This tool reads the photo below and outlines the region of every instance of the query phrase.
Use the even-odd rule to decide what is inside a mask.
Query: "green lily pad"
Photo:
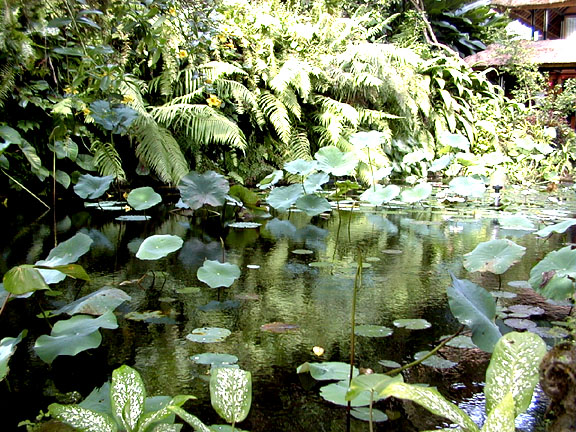
[[[523,305],[519,304],[517,305],[513,305],[508,307],[508,310],[512,312],[513,313],[523,314],[527,316],[542,315],[545,311],[541,308],[537,306],[527,305]]]
[[[512,281],[508,282],[508,286],[519,289],[533,289],[528,281],[520,280],[518,281]]]
[[[409,329],[410,330],[418,330],[430,328],[433,325],[424,319],[396,319],[393,323],[396,327]]]
[[[509,318],[504,320],[504,324],[505,324],[509,327],[518,330],[526,330],[532,328],[537,327],[536,323],[530,320],[519,318]]]
[[[354,331],[356,335],[368,337],[385,337],[389,336],[393,334],[393,330],[390,328],[384,326],[363,324],[365,325],[357,325]]]
[[[242,429],[240,429],[236,426],[232,427],[231,425],[212,425],[208,427],[211,432],[250,432]]]
[[[433,189],[431,184],[427,183],[421,183],[416,186],[412,188],[404,190],[400,195],[401,200],[406,203],[415,203],[427,199],[431,194]]]
[[[294,204],[297,209],[304,211],[307,215],[311,217],[316,216],[322,213],[331,211],[331,206],[329,202],[326,198],[313,194],[310,194],[301,196],[296,200]]]
[[[228,224],[228,227],[234,228],[247,229],[251,229],[260,227],[262,225],[261,223],[251,222],[234,222]]]
[[[373,408],[372,409],[365,407],[358,407],[351,410],[350,414],[355,418],[364,421],[383,422],[388,420],[388,416],[383,412],[377,409]]]
[[[379,364],[387,368],[393,368],[393,369],[402,367],[401,366],[401,364],[397,362],[390,360],[382,360],[378,361]]]
[[[135,257],[144,260],[155,260],[160,259],[175,251],[179,250],[183,246],[183,241],[180,237],[173,235],[154,235],[147,238],[141,243]]]
[[[148,209],[162,202],[161,196],[157,193],[150,187],[141,187],[132,190],[127,197],[127,201],[130,206],[134,209],[139,211]]]
[[[375,206],[379,206],[396,198],[400,193],[400,188],[396,185],[389,185],[385,187],[379,184],[376,184],[365,191],[360,195],[359,199],[367,202]]]
[[[449,346],[455,348],[477,348],[477,345],[473,342],[471,337],[470,336],[462,335],[458,335],[446,343],[446,346]]]
[[[208,171],[202,174],[193,171],[182,178],[178,186],[181,196],[182,201],[192,210],[196,210],[206,205],[217,207],[221,206],[225,203],[227,195],[230,189],[228,180],[223,176],[213,171]]]
[[[289,186],[275,187],[270,193],[267,198],[267,203],[272,207],[280,212],[285,212],[292,207],[299,198],[304,195],[304,191],[301,184],[294,184]]]
[[[210,260],[206,260],[203,264],[197,271],[197,276],[199,280],[207,284],[212,288],[225,287],[229,287],[233,284],[235,280],[239,278],[241,274],[241,270],[237,265],[228,263],[222,263],[218,261]]]
[[[329,174],[323,172],[319,172],[313,174],[309,176],[304,180],[303,185],[304,189],[307,194],[312,194],[322,189],[322,185],[326,184],[330,178]]]
[[[536,229],[534,223],[529,219],[525,216],[521,215],[512,215],[499,218],[498,221],[502,229],[533,231]]]
[[[318,162],[317,169],[333,175],[339,177],[352,174],[358,164],[358,160],[354,153],[350,152],[343,152],[335,146],[327,146],[322,148],[315,154],[315,158]]]
[[[339,381],[344,380],[348,380],[350,373],[350,366],[348,363],[340,362],[331,362],[313,363],[305,362],[297,368],[297,373],[304,373],[309,372],[312,377],[316,380],[322,381],[323,380],[335,380]],[[354,367],[353,370],[353,376],[357,376],[359,373],[358,369]]]
[[[481,243],[471,252],[464,255],[464,267],[471,272],[481,272],[488,271],[495,274],[502,274],[505,272],[524,255],[526,248],[518,245],[507,239],[497,239]]]
[[[561,327],[532,327],[527,329],[527,330],[540,336],[544,338],[551,339],[562,339],[570,337],[570,333],[568,330]]]
[[[451,361],[443,358],[437,355],[433,355],[428,358],[422,362],[422,364],[439,369],[448,369],[453,367],[457,365],[457,363]],[[415,360],[419,360],[423,357],[429,353],[429,351],[419,351],[414,356]]]
[[[231,331],[227,329],[223,328],[211,327],[205,327],[203,328],[197,328],[190,333],[185,338],[193,342],[204,343],[211,343],[220,342],[224,341],[227,337],[231,335]]]
[[[535,234],[540,237],[547,237],[554,232],[559,233],[563,233],[570,227],[576,224],[576,219],[572,218],[574,219],[569,219],[562,222],[551,225],[544,228],[536,232]]]
[[[204,353],[191,356],[191,360],[197,364],[217,366],[222,365],[230,365],[234,364],[238,362],[238,357],[230,354],[220,353]]]
[[[301,159],[296,159],[285,164],[284,168],[288,173],[304,176],[306,176],[314,172],[317,168],[318,163],[315,159],[313,161]]]
[[[348,389],[348,385],[347,381],[339,381],[338,383],[334,383],[321,387],[320,392],[320,396],[324,399],[339,406],[348,406],[348,401],[346,400],[346,396]],[[349,402],[353,408],[354,407],[366,406],[370,404],[371,396],[369,391],[365,391]]]
[[[121,304],[132,299],[129,295],[121,289],[105,287],[64,306],[61,308],[53,312],[52,315],[58,315],[64,313],[71,315],[79,314],[98,315],[102,315],[108,311],[112,311]]]
[[[475,178],[469,177],[456,177],[449,182],[450,191],[461,196],[475,198],[482,198],[486,190],[485,183],[481,180]]]
[[[383,252],[381,253],[392,255],[399,255],[403,253],[403,251],[402,250],[392,249],[386,249],[381,251]]]
[[[114,178],[113,176],[96,177],[89,174],[85,174],[80,176],[77,183],[73,189],[77,195],[84,199],[96,199],[103,195],[109,188]]]

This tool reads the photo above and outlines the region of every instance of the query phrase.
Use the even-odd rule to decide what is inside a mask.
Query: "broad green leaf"
[[[393,331],[392,329],[384,326],[363,324],[364,325],[359,325],[355,326],[354,332],[356,335],[370,337],[386,337],[392,335]]]
[[[393,377],[387,375],[374,373],[372,374],[362,374],[354,377],[346,393],[345,400],[353,400],[359,396],[364,392],[374,392],[373,400],[376,401],[380,398],[379,394],[390,384],[393,382],[402,382],[403,380],[402,375],[397,375]]]
[[[299,209],[304,211],[307,215],[311,217],[316,216],[322,213],[331,211],[331,206],[327,199],[323,197],[313,194],[309,195],[305,195],[298,198],[295,203],[295,207]]]
[[[548,226],[536,232],[535,234],[540,237],[547,237],[554,232],[559,233],[564,233],[570,227],[576,224],[576,219],[568,219],[568,220]]]
[[[417,403],[432,413],[448,419],[460,426],[468,432],[479,432],[479,428],[468,415],[457,406],[440,394],[437,389],[398,382],[393,382],[384,388],[379,394],[383,399],[391,396],[402,399],[407,399]]]
[[[134,189],[128,194],[127,199],[128,204],[133,208],[138,211],[143,210],[150,208],[159,203],[162,202],[161,196],[157,193],[150,187],[139,187],[141,188]]]
[[[102,100],[93,101],[89,106],[90,110],[90,115],[93,119],[95,123],[99,125],[106,130],[110,131],[113,133],[122,133],[126,132],[135,119],[138,117],[138,113],[132,108],[123,104],[115,104]]]
[[[231,186],[229,191],[229,195],[241,201],[243,205],[249,208],[256,208],[261,198],[255,193],[249,189],[239,184],[234,184],[236,185]]]
[[[205,260],[202,266],[197,271],[197,276],[199,280],[207,284],[212,288],[223,287],[230,287],[234,282],[234,281],[240,277],[241,273],[240,269],[237,265],[228,263],[223,263],[213,260]]]
[[[500,331],[494,322],[496,311],[496,305],[493,297],[483,288],[467,280],[459,280],[452,274],[453,283],[447,290],[450,308],[453,314],[458,320],[462,324],[471,328],[473,342],[481,349],[488,352],[492,352],[494,346],[501,336]]]
[[[498,218],[498,221],[502,229],[521,230],[532,231],[536,228],[533,222],[525,216],[521,215],[511,215]]]
[[[78,146],[72,139],[68,138],[63,141],[59,140],[55,141],[53,147],[49,146],[55,153],[58,159],[68,158],[73,161],[75,161],[78,155]]]
[[[357,407],[352,409],[350,413],[354,418],[364,421],[383,422],[388,420],[388,416],[383,412],[373,407],[371,411],[369,407]]]
[[[486,383],[484,391],[486,396],[486,410],[489,415],[495,407],[499,405],[507,394],[511,393],[515,403],[516,413],[514,417],[523,412],[529,407],[533,394],[534,388],[539,379],[539,365],[547,350],[546,345],[539,335],[529,332],[511,332],[503,336],[494,347],[494,351],[486,375]]]
[[[200,420],[197,417],[190,414],[181,408],[176,406],[170,406],[167,408],[173,412],[185,421],[197,432],[212,432],[210,428],[209,428]]]
[[[83,233],[78,233],[69,239],[61,243],[50,251],[48,257],[44,260],[37,261],[34,265],[51,267],[66,266],[75,262],[83,255],[88,252],[93,242],[89,236]],[[76,267],[61,267],[66,271],[40,269],[39,271],[45,280],[47,284],[52,284],[57,283],[65,279],[67,273],[71,273],[74,277],[81,276],[80,279],[84,279],[87,275]]]
[[[185,338],[193,342],[204,343],[209,343],[220,342],[224,341],[227,337],[231,335],[231,331],[227,329],[223,328],[211,327],[205,327],[203,328],[197,328],[190,333]]]
[[[80,176],[74,188],[75,193],[82,198],[87,199],[95,199],[101,197],[109,188],[114,178],[112,175],[101,177],[97,177],[89,174],[85,174]]]
[[[289,186],[279,187],[273,189],[268,196],[267,199],[268,204],[275,209],[280,212],[286,212],[304,193],[302,184],[294,184]]]
[[[112,380],[110,389],[110,393],[112,409],[115,418],[119,420],[126,430],[131,431],[135,430],[139,420],[144,411],[144,402],[146,398],[146,392],[144,384],[140,375],[136,370],[124,365],[112,372]]]
[[[102,315],[108,311],[112,311],[122,303],[131,299],[129,295],[121,289],[104,287],[73,302],[68,304],[53,312],[52,315],[58,315],[64,313],[71,315],[79,314],[98,315]]]
[[[179,250],[183,246],[183,241],[180,237],[173,235],[154,235],[147,238],[141,243],[136,255],[137,258],[144,260],[155,260],[160,259],[175,251]]]
[[[117,432],[118,428],[114,420],[109,416],[75,405],[62,405],[54,403],[47,408],[51,416],[81,431],[88,432]]]
[[[315,154],[315,158],[318,162],[318,170],[320,170],[335,176],[342,176],[349,175],[353,173],[358,163],[358,160],[355,154],[351,152],[343,152],[334,146],[327,146],[322,148]]]
[[[38,270],[31,265],[21,265],[12,268],[4,274],[3,279],[4,288],[6,291],[15,295],[20,295],[39,290],[46,290],[50,288],[46,283],[39,270]]]
[[[415,203],[424,200],[428,198],[432,192],[432,186],[428,183],[420,183],[420,184],[412,188],[404,190],[400,195],[401,200],[406,203]]]
[[[0,153],[6,149],[10,144],[15,144],[20,145],[23,141],[18,131],[8,126],[4,125],[5,126],[0,126],[0,139],[2,139],[2,142],[0,142]]]
[[[378,206],[390,201],[397,197],[400,193],[400,187],[393,185],[389,185],[385,187],[379,184],[377,184],[363,192],[358,199],[368,202],[373,205]]]
[[[372,131],[362,132],[357,132],[349,136],[349,140],[353,145],[359,148],[367,148],[380,149],[380,147],[386,140],[385,134],[379,131],[373,130]]]
[[[304,189],[307,194],[312,194],[320,190],[323,184],[327,183],[329,180],[329,175],[324,172],[319,172],[311,175],[307,177],[304,181],[303,185]]]
[[[165,432],[179,432],[183,426],[179,424],[174,424],[174,412],[169,408],[174,407],[180,407],[188,401],[196,397],[189,395],[180,395],[170,398],[163,396],[150,398],[150,397],[145,398],[144,413],[140,417],[138,423],[138,431]]]
[[[456,177],[450,181],[449,186],[451,191],[459,195],[467,197],[478,198],[482,198],[486,190],[485,183],[481,180],[470,177]]]
[[[342,362],[331,362],[313,363],[305,362],[297,368],[297,373],[304,373],[309,372],[312,377],[317,380],[348,380],[350,373],[350,365]],[[353,376],[357,376],[359,372],[358,369],[354,367],[353,372]]]
[[[55,177],[56,181],[60,184],[67,190],[71,183],[71,179],[70,176],[66,172],[59,170],[58,169],[55,173]]]
[[[393,321],[393,323],[396,327],[409,329],[410,330],[420,330],[429,328],[433,325],[424,319],[398,319]]]
[[[230,354],[220,353],[201,353],[203,354],[198,354],[191,357],[192,361],[198,364],[218,366],[219,365],[229,365],[234,364],[238,362],[238,357]]]
[[[460,134],[456,134],[445,132],[439,138],[440,143],[444,146],[448,146],[459,149],[466,152],[470,149],[470,144],[467,138]]]
[[[16,345],[21,342],[22,338],[27,335],[27,330],[23,330],[17,337],[6,337],[0,340],[0,382],[5,378],[9,371],[8,363],[10,359],[14,353],[16,349]]]
[[[82,266],[77,264],[67,264],[65,265],[47,266],[37,265],[33,266],[40,270],[54,270],[64,274],[64,275],[69,276],[75,279],[79,279],[87,281],[90,281],[90,277]]]
[[[262,190],[267,189],[273,186],[277,183],[283,178],[283,171],[281,170],[275,170],[270,174],[268,175],[257,184],[257,187]]]
[[[497,405],[488,415],[480,432],[515,432],[516,430],[515,424],[516,410],[512,394],[508,392]]]
[[[435,160],[434,160],[429,168],[429,171],[434,172],[440,171],[446,168],[451,162],[453,158],[453,156],[449,154],[447,154]]]
[[[347,406],[349,401],[346,399],[348,388],[348,380],[343,380],[336,383],[329,384],[320,388],[320,396],[330,402],[342,406]],[[361,392],[352,399],[350,401],[351,406],[354,407],[368,406],[372,398],[370,391]],[[377,400],[379,397],[375,395],[374,399]]]
[[[429,357],[422,361],[422,364],[439,369],[449,369],[457,365],[456,363],[444,358],[437,355],[433,355]],[[429,351],[418,351],[414,356],[415,360],[419,360],[429,354]]]
[[[570,245],[563,248],[549,253],[543,259],[531,269],[529,282],[533,289],[545,297],[556,300],[563,300],[573,295],[575,290],[574,281],[576,278],[576,250],[572,249]]]
[[[250,410],[252,398],[252,384],[251,373],[238,368],[211,368],[210,389],[211,403],[216,412],[224,419],[228,422],[234,424],[243,421],[247,416]]]
[[[223,176],[213,171],[208,171],[202,174],[193,171],[182,178],[178,186],[181,196],[182,201],[193,210],[197,210],[205,205],[209,205],[215,207],[221,206],[225,203],[230,187],[228,180]]]
[[[289,173],[303,176],[307,176],[313,172],[317,169],[318,162],[315,160],[310,161],[310,160],[297,159],[289,162],[284,165],[284,169]]]
[[[496,239],[481,243],[471,252],[464,255],[464,267],[471,272],[481,272],[488,271],[495,274],[502,274],[505,272],[524,255],[526,248],[518,245],[510,240],[506,239]]]

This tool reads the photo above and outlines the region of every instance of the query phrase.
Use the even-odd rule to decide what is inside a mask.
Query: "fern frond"
[[[213,61],[202,65],[198,70],[202,71],[205,77],[213,81],[217,79],[225,76],[236,75],[246,76],[247,74],[244,70],[230,63],[224,62]]]
[[[315,70],[309,63],[292,59],[286,61],[282,66],[278,72],[270,82],[269,85],[277,94],[281,94],[287,91],[290,86],[299,94],[302,99],[306,101],[308,98],[312,89],[310,74]]]
[[[112,143],[104,143],[100,141],[95,141],[92,143],[91,150],[94,155],[94,162],[100,174],[104,176],[112,175],[116,180],[121,182],[126,180],[126,176],[121,163],[121,159],[117,151]]]
[[[0,108],[4,108],[4,102],[12,93],[14,89],[15,82],[16,70],[12,66],[8,64],[3,66],[0,70]]]
[[[261,126],[265,125],[265,120],[258,104],[258,100],[256,94],[251,91],[241,83],[232,80],[224,79],[217,79],[214,84],[216,86],[217,94],[222,98],[234,99],[236,103],[236,112],[242,114],[248,111],[253,114],[257,123]]]
[[[289,88],[283,92],[276,95],[277,97],[282,103],[289,111],[293,115],[299,120],[301,119],[302,110],[296,94],[293,90]]]
[[[270,122],[280,138],[284,143],[288,143],[290,141],[290,137],[292,133],[292,127],[289,116],[289,113],[286,107],[277,97],[272,94],[267,92],[260,95],[258,99],[259,104],[263,112]]]
[[[314,103],[318,103],[324,111],[329,111],[338,114],[352,126],[355,127],[358,125],[360,119],[359,112],[356,108],[349,104],[337,101],[334,99],[324,96],[317,95],[313,98]]]
[[[299,159],[310,160],[312,159],[311,148],[311,144],[308,138],[306,130],[302,128],[297,128],[293,133],[290,140],[287,153],[285,156],[287,160],[294,160]]]

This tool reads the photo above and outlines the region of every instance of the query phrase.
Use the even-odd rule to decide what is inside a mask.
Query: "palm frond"
[[[122,166],[121,159],[117,151],[112,143],[104,143],[100,141],[94,141],[91,146],[91,150],[94,155],[94,162],[100,174],[104,176],[112,175],[117,181],[126,181],[126,176]]]
[[[286,107],[277,97],[270,93],[267,92],[260,95],[258,99],[259,104],[263,112],[271,124],[281,140],[285,143],[289,143],[292,132],[292,125],[290,121],[289,113]]]

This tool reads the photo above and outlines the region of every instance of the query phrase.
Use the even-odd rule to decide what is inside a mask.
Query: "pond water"
[[[526,231],[503,230],[497,219],[505,213],[490,210],[488,201],[483,206],[448,209],[422,205],[333,211],[331,217],[311,217],[294,212],[254,221],[262,224],[254,229],[223,227],[218,217],[199,218],[166,209],[149,210],[151,220],[136,222],[116,221],[118,214],[84,209],[41,216],[2,214],[6,234],[0,241],[3,274],[12,266],[44,259],[54,244],[82,231],[94,240],[89,252],[79,260],[92,278],[88,283],[68,279],[57,287],[60,294],[52,297],[37,292],[32,298],[11,300],[0,317],[1,337],[16,336],[23,327],[30,331],[11,359],[9,378],[0,384],[4,422],[13,431],[20,420],[32,420],[53,401],[67,402],[87,394],[110,378],[111,371],[125,363],[140,371],[150,395],[194,394],[198,399],[185,408],[208,424],[224,423],[210,406],[207,366],[194,363],[190,357],[207,351],[237,355],[239,366],[253,374],[253,404],[248,418],[238,426],[251,431],[345,431],[346,409],[324,401],[318,391],[323,384],[295,371],[304,362],[349,361],[352,294],[360,255],[362,259],[362,278],[357,301],[356,324],[388,325],[395,333],[383,338],[356,336],[356,366],[380,372],[387,370],[379,361],[411,362],[417,352],[431,349],[442,336],[455,332],[460,326],[449,310],[446,293],[452,274],[474,281],[490,291],[501,287],[514,291],[507,283],[527,280],[531,268],[551,250],[557,249],[567,241],[563,234],[544,241]],[[46,321],[36,317],[43,310],[51,310],[103,287],[121,288],[132,298],[117,309],[118,330],[103,330],[102,346],[73,356],[60,356],[49,366],[34,355],[33,346],[37,336],[51,332]],[[488,358],[475,351],[453,349],[448,355],[461,362],[450,370],[419,366],[405,374],[406,381],[430,383],[476,418],[483,412],[481,392]],[[479,243],[495,238],[509,238],[526,248],[526,255],[499,279],[492,275],[465,272],[462,258]],[[378,405],[396,419],[376,425],[376,430],[399,431],[425,430],[444,424],[442,420],[411,404],[387,402]],[[206,258],[239,265],[242,276],[228,289],[212,289],[198,280],[195,274]],[[142,261],[134,256],[144,238],[156,234],[173,234],[185,240],[181,249],[158,261]],[[534,218],[537,224],[546,218],[567,216],[574,211],[573,202],[550,203],[545,197],[540,204],[533,203],[517,210]],[[232,334],[222,343],[195,343],[185,337],[200,326],[228,328]],[[520,419],[518,429],[525,432],[537,430],[545,399],[539,392],[531,411]],[[396,329],[392,321],[404,318],[424,318],[433,326],[423,330]],[[294,328],[281,334],[262,330],[260,326],[278,322]],[[368,431],[368,424],[352,418],[352,431]],[[314,355],[313,346],[325,349],[321,357]]]

